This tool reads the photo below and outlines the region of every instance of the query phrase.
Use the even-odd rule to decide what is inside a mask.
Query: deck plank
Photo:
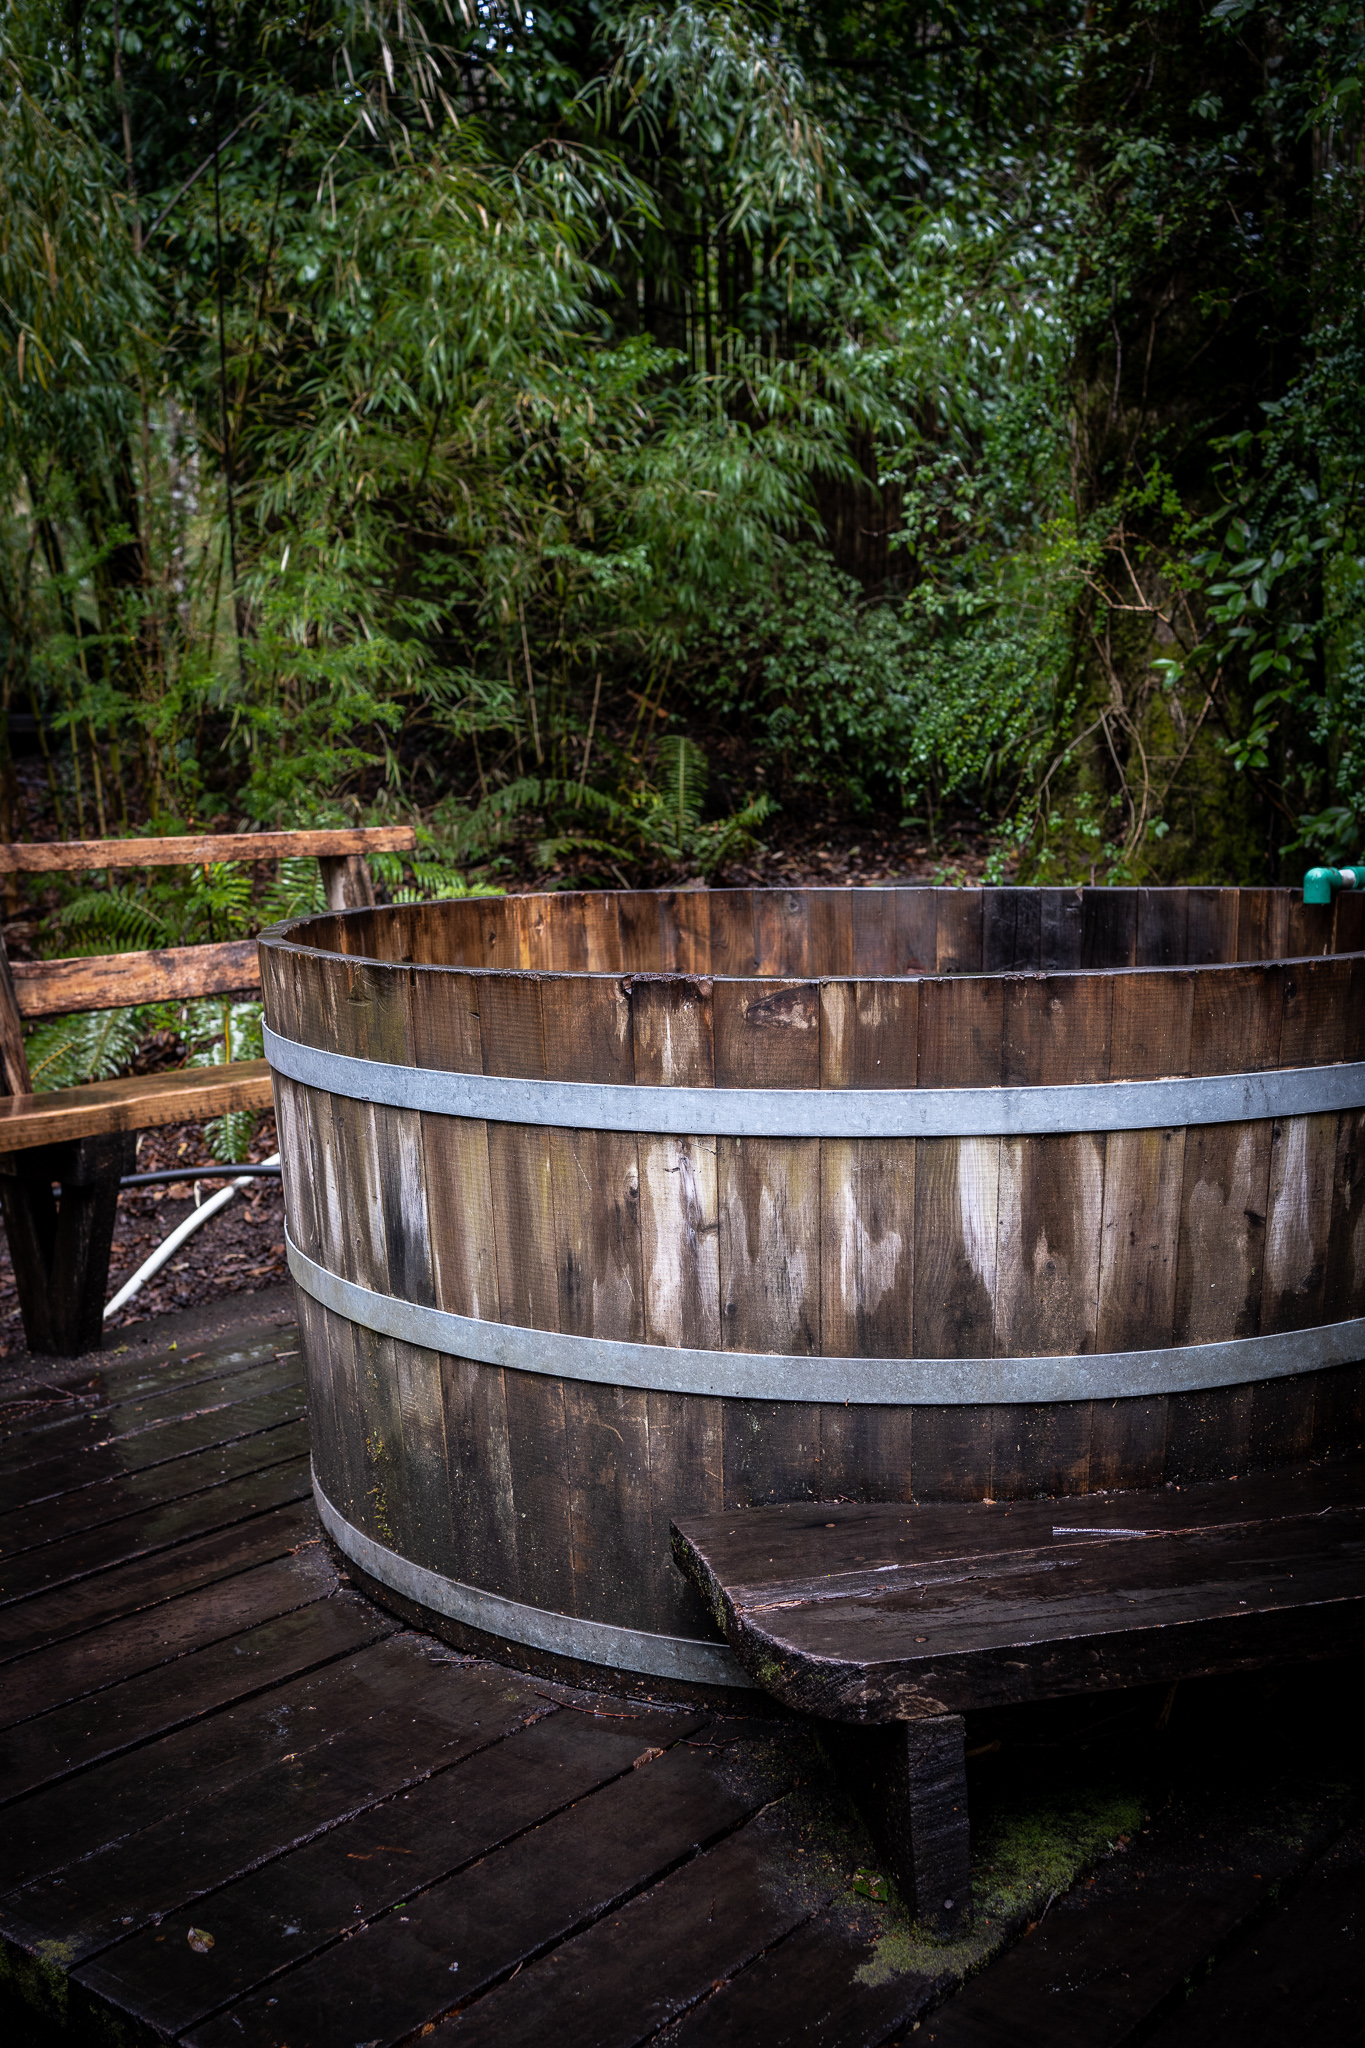
[[[767,1813],[594,1925],[577,1939],[538,1960],[438,2028],[432,2040],[443,2048],[501,2048],[501,2044],[553,2040],[558,2048],[632,2048],[702,2000],[718,1981],[740,1970],[811,1917],[814,1904],[799,1885],[774,1881],[786,1856],[789,1832],[781,1809]],[[767,2041],[766,2031],[748,2038]]]
[[[240,1476],[265,1469],[308,1453],[309,1441],[306,1419],[298,1417],[205,1446],[200,1453],[171,1458],[141,1471],[121,1474],[0,1518],[0,1551],[13,1558],[67,1538],[88,1533],[145,1509],[174,1503]]]
[[[247,1866],[250,1848],[220,1850],[220,1842],[252,1843],[259,1831],[266,1851],[277,1838],[263,1818],[289,1806],[300,1782],[299,1763],[312,1771],[325,1749],[389,1711],[411,1718],[429,1686],[430,1675],[413,1639],[386,1626],[359,1652],[286,1680],[269,1691],[175,1730],[148,1747],[110,1759],[81,1775],[38,1790],[9,1809],[0,1838],[0,1894],[7,1898],[45,1877],[62,1875],[64,1891],[77,1885],[75,1866],[122,1853],[127,1843],[157,1839],[172,1847],[184,1828],[173,1862],[194,1874],[182,1877],[155,1856],[149,1882],[157,1900],[183,1883],[186,1896]]]
[[[1149,2039],[1153,2048],[1207,2048],[1210,2043],[1236,2042],[1239,2048],[1281,2048],[1290,2041],[1312,2042],[1314,2048],[1357,2048],[1361,2038],[1361,1955],[1365,1932],[1365,1827],[1358,1823],[1322,1859],[1282,1907],[1252,1927],[1214,1972],[1193,1987],[1188,1998]]]
[[[301,1544],[317,1539],[318,1523],[310,1503],[302,1498],[246,1520],[238,1518],[230,1526],[187,1541],[174,1551],[123,1563],[119,1569],[84,1576],[73,1584],[0,1609],[0,1665],[11,1666],[18,1659],[41,1655],[110,1624],[202,1590],[257,1565],[284,1558]],[[49,1680],[54,1667],[45,1664]]]
[[[0,1530],[13,1515],[23,1515],[65,1494],[79,1492],[110,1479],[130,1477],[217,1444],[231,1442],[304,1415],[303,1382],[292,1370],[289,1375],[249,1393],[242,1400],[228,1400],[125,1436],[110,1438],[87,1449],[47,1458],[0,1477]]]
[[[243,2038],[273,2048],[304,2040],[389,2043],[432,2021],[628,1900],[702,1846],[736,1827],[764,1796],[730,1789],[716,1758],[682,1746],[631,1771],[573,1808],[411,1901],[405,1917],[391,1912],[348,1941],[277,1983],[270,2006],[260,1994],[187,2036],[194,2048],[236,2048]]]
[[[10,1557],[0,1557],[0,1643],[12,1640],[6,1628],[21,1625],[7,1610],[86,1580],[99,1578],[123,1565],[150,1558],[229,1529],[263,1512],[312,1497],[308,1458],[295,1456],[234,1477],[221,1478],[202,1490]]]
[[[36,1436],[51,1425],[80,1415],[106,1411],[151,1394],[184,1389],[254,1369],[275,1359],[299,1358],[298,1345],[286,1345],[273,1336],[244,1344],[239,1335],[179,1356],[179,1350],[150,1359],[140,1349],[124,1360],[115,1352],[74,1363],[52,1360],[47,1367],[8,1374],[0,1383],[0,1441],[7,1444],[26,1434]]]
[[[1279,1885],[1294,1879],[1327,1843],[1301,1836],[1302,1815],[1267,1800],[1263,1811],[1230,1812],[1219,1803],[1201,1813],[1197,1800],[1183,1819],[1134,1839],[1125,1851],[1056,1905],[1046,1920],[989,1970],[947,2002],[922,2028],[926,2048],[1126,2048],[1183,1997],[1185,1989],[1260,1922]],[[1244,2034],[1209,2031],[1196,2037],[1209,2044],[1246,2043]],[[1295,2022],[1275,2042],[1318,2040]]]
[[[210,1894],[229,1913],[240,1898],[278,1899],[292,1857],[317,1840],[340,1842],[339,1830],[378,1806],[392,1814],[390,1801],[557,1711],[526,1686],[489,1667],[434,1673],[422,1638],[403,1634],[230,1716],[242,1750],[224,1759],[215,1743],[195,1743],[176,1771],[162,1771],[147,1812],[125,1799],[113,1824],[117,1838],[36,1878],[0,1902],[0,1927],[15,1935],[59,1937],[73,1964],[139,1941],[142,1931]],[[115,1766],[93,1780],[100,1793],[125,1791]],[[275,1966],[262,1949],[261,1978]]]
[[[305,1597],[326,1597],[337,1581],[329,1561],[317,1553],[320,1540],[315,1514],[307,1505],[271,1518],[237,1537],[237,1558],[198,1585],[190,1583],[187,1559],[185,1585],[161,1588],[161,1597],[67,1637],[41,1644],[5,1667],[0,1713],[0,1729],[11,1728],[124,1683],[302,1604]],[[224,1538],[215,1545],[221,1554],[228,1546]]]
[[[129,1399],[49,1423],[46,1427],[8,1439],[0,1450],[0,1473],[8,1479],[21,1477],[35,1490],[24,1497],[35,1498],[50,1463],[69,1463],[78,1470],[81,1457],[200,1414],[212,1413],[285,1387],[303,1384],[299,1360],[267,1360],[234,1374],[213,1376],[184,1386],[156,1388]]]
[[[77,1699],[11,1730],[0,1742],[0,1780],[6,1805],[25,1793],[162,1734],[311,1667],[353,1651],[387,1629],[384,1620],[356,1594],[332,1592],[298,1574],[291,1579],[272,1574],[258,1602],[268,1615],[223,1641],[190,1651],[170,1664],[130,1678],[98,1695],[98,1705]]]
[[[553,1707],[531,1725],[507,1728],[505,1719],[486,1728],[487,1747],[381,1804],[374,1805],[315,1839],[121,1943],[77,1974],[86,1987],[154,2026],[178,2033],[269,1982],[289,1996],[278,1975],[319,1954],[379,1915],[399,1911],[407,1898],[470,1865],[627,1772],[663,1717],[627,1730]],[[212,1951],[196,1952],[188,1943],[190,1926],[202,1926],[215,1937]],[[673,1716],[673,1739],[696,1722]]]

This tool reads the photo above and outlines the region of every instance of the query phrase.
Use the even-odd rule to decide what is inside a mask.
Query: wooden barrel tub
[[[673,1690],[741,1682],[717,1629],[669,1558],[670,1516],[781,1500],[1006,1498],[1178,1483],[1317,1456],[1358,1442],[1365,1399],[1365,901],[1347,893],[1321,909],[1266,889],[882,889],[533,895],[354,911],[278,925],[261,939],[264,998],[311,1408],[316,1496],[328,1532],[380,1597],[461,1645],[562,1674]]]

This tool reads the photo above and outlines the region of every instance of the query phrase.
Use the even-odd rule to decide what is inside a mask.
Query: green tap
[[[1347,867],[1343,868],[1313,867],[1304,877],[1304,904],[1330,905],[1335,892],[1340,889],[1351,890],[1365,887],[1365,867]]]

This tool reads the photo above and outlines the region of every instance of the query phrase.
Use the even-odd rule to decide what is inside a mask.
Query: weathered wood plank
[[[982,922],[983,890],[968,887],[960,889],[939,889],[934,891],[936,902],[936,940],[934,965],[936,973],[943,975],[980,973],[982,965]]]
[[[672,1874],[549,1956],[538,1958],[436,2032],[443,2048],[460,2036],[477,2045],[553,2039],[562,2048],[594,2048],[604,2040],[627,2045],[651,2037],[657,2023],[687,2025],[714,2011],[707,1993],[723,1993],[732,1974],[771,1950],[784,1955],[787,1937],[813,1909],[809,1886],[799,1893],[786,1881],[800,1841],[791,1817],[780,1807]],[[772,2021],[787,2001],[773,2004],[750,2041],[770,2041]]]
[[[0,1744],[6,1799],[10,1801],[225,1706],[339,1656],[351,1653],[388,1631],[390,1625],[359,1596],[316,1589],[310,1597],[300,1585],[293,1607],[227,1641],[191,1652],[171,1665],[125,1681],[102,1696],[98,1718],[81,1702],[61,1708],[10,1732]]]
[[[1337,1114],[1275,1120],[1272,1131],[1261,1326],[1266,1332],[1313,1326],[1323,1319],[1339,1123]]]
[[[1331,1656],[1365,1632],[1365,1593],[1354,1557],[1365,1520],[1365,1463],[1358,1457],[1328,1468],[1102,1499],[967,1506],[789,1506],[751,1515],[675,1519],[675,1554],[725,1620],[726,1636],[746,1667],[789,1706],[846,1721],[887,1721],[1187,1676],[1307,1655]]]
[[[715,1761],[682,1746],[606,1785],[578,1804],[406,1902],[404,1917],[392,1912],[370,1923],[363,1934],[320,1955],[268,1988],[272,2005],[261,1991],[188,2035],[195,2048],[248,2038],[278,2048],[298,2039],[392,2041],[468,2001],[569,1932],[603,1918],[681,1858],[734,1828],[767,1795],[729,1790]]]
[[[696,1724],[679,1715],[671,1727],[659,1715],[611,1727],[563,1710],[519,1726],[535,1699],[513,1685],[511,1711],[490,1671],[459,1673],[469,1708],[462,1725],[444,1726],[424,1714],[419,1742],[389,1722],[376,1762],[389,1784],[402,1784],[402,1771],[424,1774],[404,1795],[400,1825],[392,1807],[376,1810],[372,1800],[317,1839],[215,1892],[211,1907],[186,1909],[118,1944],[78,1974],[85,1987],[148,2024],[178,2032],[267,1983],[288,1985],[287,1973],[356,1929],[357,1905],[368,1923],[406,1900],[621,1774],[656,1732],[670,1736]],[[187,1931],[199,1919],[211,1919],[215,1947],[202,1958],[188,1944]],[[463,1753],[489,1741],[494,1745],[462,1761]]]
[[[187,1454],[230,1443],[294,1421],[303,1411],[303,1391],[296,1365],[292,1362],[273,1373],[274,1384],[236,1400],[225,1400],[197,1414],[169,1419],[152,1428],[109,1440],[105,1445],[39,1460],[0,1478],[0,1530],[13,1541],[21,1543],[69,1498],[71,1513],[81,1514],[81,1498],[88,1496],[91,1520],[99,1517],[106,1490],[132,1484],[143,1474],[183,1459]]]
[[[718,1087],[749,1088],[816,1088],[820,1086],[820,990],[815,983],[716,981],[713,996],[715,1083]]]
[[[275,1561],[317,1535],[316,1519],[296,1477],[291,1502],[267,1508],[234,1526],[195,1534],[188,1542],[122,1564],[118,1569],[88,1572],[74,1582],[0,1609],[0,1656],[6,1663],[73,1638],[229,1578],[258,1563]]]
[[[899,979],[882,981],[862,979],[824,982],[820,987],[820,1086],[827,1088],[903,1088],[917,1085],[920,980]]]
[[[316,1555],[318,1541],[315,1524],[297,1545],[268,1530],[239,1549],[263,1553],[247,1559],[240,1568],[196,1587],[188,1583],[147,1609],[109,1618],[69,1640],[51,1642],[7,1665],[0,1709],[0,1729],[11,1730],[64,1711],[73,1703],[87,1703],[87,1716],[104,1720],[106,1705],[119,1706],[122,1687],[319,1597],[319,1585],[335,1585],[333,1570]],[[291,1535],[298,1536],[300,1517],[287,1517]],[[314,1556],[294,1558],[312,1547]]]
[[[176,1549],[197,1535],[211,1536],[269,1511],[310,1497],[307,1458],[295,1458],[243,1476],[222,1479],[207,1489],[19,1554],[0,1557],[0,1599],[5,1605],[3,1624],[6,1642],[22,1634],[24,1605],[65,1587],[75,1594],[90,1579],[93,1597],[104,1598],[96,1583],[114,1568],[135,1565]]]
[[[20,1016],[31,1018],[105,1009],[260,988],[260,971],[255,940],[240,941],[103,956],[12,963],[11,969]]]
[[[0,846],[0,871],[37,873],[90,871],[143,866],[181,866],[230,861],[256,862],[296,857],[414,851],[417,839],[411,826],[278,831],[243,834],[193,835],[89,841],[9,843]]]
[[[0,1928],[21,1939],[34,1933],[67,1941],[72,1962],[119,1941],[136,1942],[148,1922],[164,1968],[172,1962],[156,1939],[155,1919],[256,1867],[341,1823],[553,1710],[506,1670],[433,1669],[427,1642],[411,1635],[386,1632],[368,1649],[164,1737],[145,1750],[106,1762],[81,1778],[48,1788],[10,1810]],[[10,1892],[15,1871],[28,1873],[27,1889]]]
[[[828,1356],[910,1356],[913,1348],[915,1142],[823,1140],[820,1146],[821,1350]],[[915,1411],[909,1407],[822,1404],[819,1410],[819,1490],[822,1496],[904,1499],[910,1497]]]
[[[0,1152],[11,1152],[93,1136],[135,1131],[188,1121],[200,1122],[233,1110],[259,1110],[271,1107],[271,1077],[267,1062],[263,1060],[82,1084],[50,1093],[0,1096]]]

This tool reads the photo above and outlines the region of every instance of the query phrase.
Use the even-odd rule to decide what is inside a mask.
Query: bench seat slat
[[[49,1093],[0,1097],[0,1154],[81,1138],[203,1120],[234,1110],[270,1108],[272,1099],[269,1065],[264,1059],[91,1083]]]
[[[677,1562],[698,1584],[742,1664],[762,1686],[802,1712],[873,1723],[1154,1682],[1343,1650],[1365,1630],[1365,1460],[1357,1455],[1303,1472],[1221,1481],[1144,1494],[978,1505],[800,1505],[679,1519],[674,1525]]]
[[[181,1000],[260,988],[260,968],[255,938],[235,941],[89,957],[10,963],[17,1004],[21,1017],[36,1018],[76,1012],[100,1011],[160,1001]]]
[[[102,840],[0,844],[0,872],[74,872],[148,866],[181,866],[230,861],[259,862],[301,856],[330,857],[416,850],[415,831],[409,826],[267,832],[251,834],[219,834]]]

